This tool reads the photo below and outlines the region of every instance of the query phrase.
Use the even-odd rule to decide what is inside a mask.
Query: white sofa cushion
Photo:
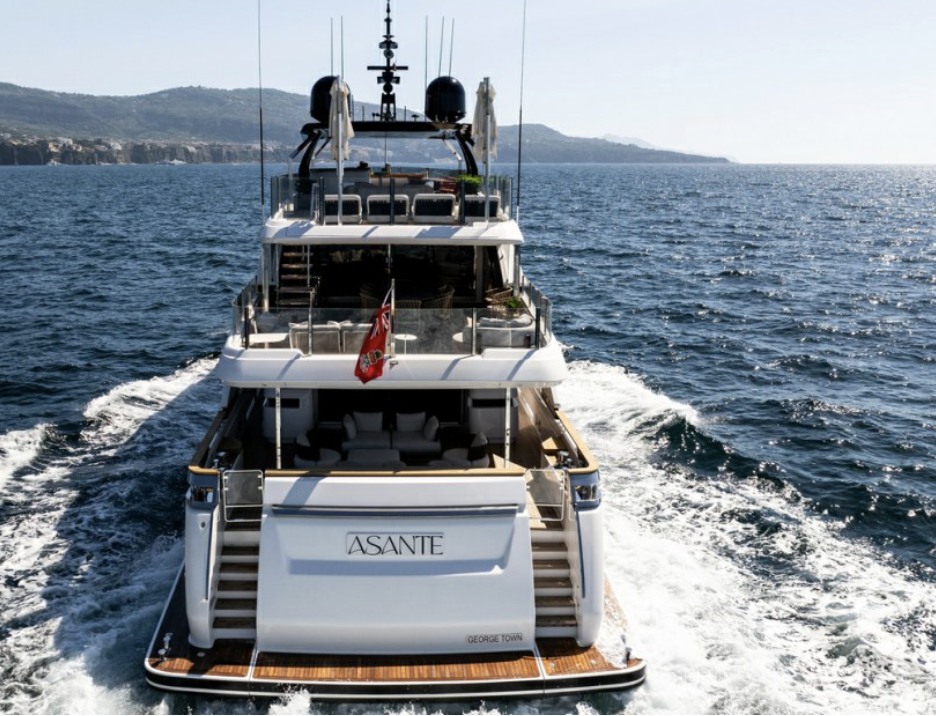
[[[415,432],[422,431],[426,423],[426,412],[421,412],[417,413],[396,413],[396,430],[403,432]]]
[[[395,431],[392,435],[392,445],[394,449],[407,453],[438,453],[441,449],[441,443],[436,440],[427,440],[422,431]]]
[[[427,440],[432,441],[436,441],[439,427],[439,421],[436,416],[432,416],[425,424],[423,431],[423,437]]]
[[[357,433],[357,429],[354,421],[350,415],[344,415],[342,422],[344,429],[346,440],[354,440]]]
[[[488,445],[488,441],[484,433],[479,433],[475,435],[469,448],[455,448],[447,450],[442,455],[443,459],[449,462],[453,467],[464,468],[481,468],[490,466],[490,459],[487,451]]]
[[[481,468],[488,467],[490,463],[489,458],[487,454],[476,460],[472,461],[468,459],[468,449],[464,448],[455,448],[447,450],[443,453],[443,460],[453,467],[464,469],[473,468]]]
[[[342,441],[342,450],[347,451],[355,449],[391,449],[391,435],[389,431],[371,431],[371,432],[359,431],[354,439]]]
[[[383,412],[360,412],[354,411],[353,416],[354,422],[358,430],[362,432],[378,432],[382,430],[383,426]]]
[[[320,460],[310,460],[297,456],[295,457],[294,462],[295,467],[301,469],[309,469],[317,467],[327,468],[334,467],[338,464],[341,458],[341,454],[334,450],[323,448],[320,451]]]

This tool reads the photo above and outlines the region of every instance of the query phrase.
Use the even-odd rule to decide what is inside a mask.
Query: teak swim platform
[[[184,575],[180,570],[169,603],[162,616],[156,635],[172,634],[167,647],[154,636],[146,660],[147,682],[160,689],[239,697],[271,697],[300,690],[314,700],[362,700],[461,699],[495,697],[536,697],[569,693],[624,690],[640,685],[645,677],[645,663],[639,659],[608,658],[595,644],[585,649],[569,638],[538,639],[533,651],[440,655],[365,656],[343,655],[269,653],[256,651],[254,640],[236,639],[218,640],[212,649],[200,649],[188,643],[187,623],[184,617]],[[609,588],[606,592],[606,612],[612,620],[621,615]]]

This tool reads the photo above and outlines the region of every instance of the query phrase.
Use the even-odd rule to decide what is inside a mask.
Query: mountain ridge
[[[49,91],[0,82],[0,163],[109,163],[163,161],[254,161],[259,148],[256,88],[226,90],[197,86],[171,88],[134,96],[95,95]],[[726,163],[724,158],[618,144],[607,139],[570,137],[542,124],[524,124],[524,161],[564,163]],[[308,119],[308,97],[271,88],[263,90],[265,146],[273,159],[282,160],[301,140],[299,129]],[[451,161],[452,155],[441,143],[428,152],[424,142],[407,140],[390,155],[396,161]],[[499,161],[516,161],[518,126],[500,126]],[[371,141],[357,147],[360,157],[372,160],[383,157],[382,142]],[[357,101],[353,114],[369,115],[377,106]],[[226,151],[201,151],[200,145],[228,147]],[[61,138],[71,150],[62,152]],[[139,147],[135,152],[126,150],[124,145]]]

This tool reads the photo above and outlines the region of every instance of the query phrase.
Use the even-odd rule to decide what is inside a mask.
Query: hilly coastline
[[[251,162],[259,160],[257,89],[224,90],[199,87],[175,88],[138,96],[100,96],[53,92],[0,82],[0,165],[70,164]],[[728,159],[655,149],[596,138],[570,137],[539,123],[523,125],[523,159],[535,163],[727,163]],[[267,158],[282,162],[301,139],[298,129],[308,120],[308,99],[305,95],[264,89],[264,129]],[[411,141],[398,144],[386,157],[395,162],[445,162],[453,158],[441,142]],[[498,159],[505,162],[517,161],[518,127],[501,126]],[[381,161],[384,157],[383,143],[372,140],[354,143],[355,159]],[[354,109],[355,116],[369,116],[375,106],[358,102]]]

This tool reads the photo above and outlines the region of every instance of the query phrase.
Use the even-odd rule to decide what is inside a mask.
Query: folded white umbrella
[[[485,154],[487,139],[485,135],[487,127],[485,114],[490,113],[490,159],[495,159],[497,155],[497,144],[498,130],[494,110],[494,100],[496,93],[493,86],[488,82],[482,81],[478,87],[474,119],[472,125],[472,136],[475,142],[475,149],[480,153],[482,160],[486,159]]]
[[[336,80],[333,84],[331,90],[331,101],[329,123],[329,134],[332,139],[331,146],[331,158],[338,161],[339,155],[338,137],[339,133],[339,122],[341,129],[341,157],[345,160],[349,159],[350,150],[349,145],[354,133],[350,117],[348,102],[350,92],[347,84],[343,81]]]

